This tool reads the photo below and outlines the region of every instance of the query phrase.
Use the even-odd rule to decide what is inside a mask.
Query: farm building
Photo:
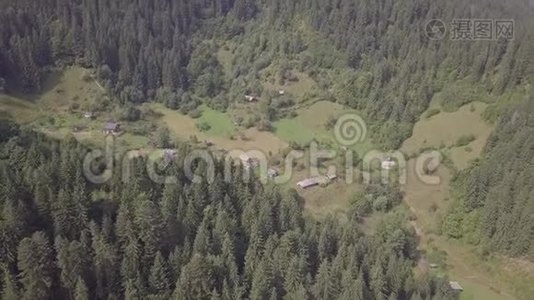
[[[92,112],[85,112],[84,114],[84,118],[89,119],[93,119],[95,118],[95,114]]]
[[[387,159],[383,161],[381,165],[383,170],[391,170],[396,167],[396,162],[390,158],[387,158]]]
[[[102,131],[104,135],[108,135],[110,134],[117,135],[120,133],[121,129],[120,124],[115,122],[107,122],[104,126],[103,131]]]
[[[303,189],[305,189],[316,186],[320,184],[320,180],[319,182],[318,178],[308,178],[297,183],[297,186]]]
[[[335,174],[329,174],[329,175],[310,178],[305,179],[297,183],[297,186],[303,189],[305,189],[319,185],[325,184],[325,185],[337,179],[337,175]]]
[[[254,102],[258,101],[258,96],[254,94],[249,94],[251,95],[245,95],[245,100],[249,102]]]
[[[449,285],[452,290],[456,292],[462,292],[463,290],[463,288],[458,282],[454,281],[449,281]]]

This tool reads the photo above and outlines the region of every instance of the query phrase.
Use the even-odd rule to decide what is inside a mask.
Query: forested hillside
[[[369,128],[370,145],[379,149],[397,149],[412,132],[412,127],[435,99],[437,109],[450,112],[472,101],[488,102],[487,119],[498,120],[481,159],[455,178],[453,207],[440,225],[446,236],[465,239],[490,251],[534,259],[534,98],[516,101],[531,90],[534,80],[534,11],[525,0],[402,0],[0,0],[0,93],[15,96],[37,94],[47,89],[46,77],[68,66],[83,66],[83,80],[101,91],[90,104],[88,123],[123,114],[131,126],[141,118],[140,104],[159,101],[159,108],[199,116],[199,106],[211,112],[229,110],[232,103],[244,102],[244,95],[254,95],[262,101],[246,108],[261,116],[250,121],[269,131],[276,120],[296,117],[285,112],[320,101],[361,114]],[[345,221],[330,217],[319,220],[303,214],[303,200],[297,192],[261,184],[259,180],[244,181],[240,166],[232,167],[233,181],[223,181],[224,162],[217,162],[215,182],[193,182],[184,175],[183,161],[177,160],[163,171],[178,178],[177,184],[154,184],[145,172],[143,157],[129,162],[135,171],[131,181],[122,181],[119,166],[111,181],[101,185],[90,184],[82,174],[82,159],[89,149],[71,137],[61,141],[0,119],[0,299],[450,299],[456,299],[445,277],[414,276],[418,255],[416,234],[403,217],[390,213],[368,234],[362,230],[363,216],[392,209],[403,197],[396,186],[362,186]],[[430,19],[441,19],[448,26],[453,19],[514,19],[514,39],[454,41],[448,37],[433,41],[424,34],[425,26]],[[301,80],[307,83],[298,97],[279,89]],[[160,125],[138,123],[145,140]],[[186,157],[192,146],[178,144],[179,157]],[[77,105],[76,115],[86,113],[77,103],[68,103],[66,111]],[[173,147],[168,128],[160,129],[166,132],[165,147]],[[207,167],[201,163],[193,165],[196,173],[204,173]],[[51,97],[63,97],[58,88]],[[293,148],[306,149],[292,140]]]
[[[187,0],[127,1],[123,0],[103,1],[48,0],[44,1],[4,1],[6,9],[0,10],[0,77],[5,78],[7,89],[39,90],[44,68],[56,64],[78,64],[97,68],[99,78],[113,93],[116,103],[125,104],[156,100],[175,108],[191,109],[204,102],[220,109],[241,98],[245,92],[262,93],[259,72],[270,66],[276,66],[284,77],[294,69],[309,74],[323,90],[322,98],[346,104],[365,112],[376,127],[374,138],[387,147],[395,148],[410,134],[413,123],[426,108],[434,93],[445,89],[450,95],[446,100],[452,108],[477,98],[487,100],[486,94],[498,95],[525,82],[532,71],[533,40],[532,19],[526,1],[427,1],[419,0],[397,1],[332,0],[264,1],[241,0],[213,1]],[[426,21],[435,18],[449,22],[456,18],[515,18],[515,40],[475,41],[430,40],[423,34]],[[218,48],[215,42],[230,41],[237,45],[231,74],[224,74],[221,64],[214,55]],[[456,80],[468,80],[471,86],[469,90],[448,89]]]
[[[525,256],[534,260],[534,188],[533,184],[534,174],[534,100],[532,98],[503,114],[496,130],[490,138],[485,150],[485,157],[481,162],[458,179],[458,186],[460,202],[444,221],[443,228],[447,235],[458,238],[464,237],[475,243],[481,243],[491,249],[515,256]]]
[[[406,228],[402,218],[391,217],[378,226],[375,236],[366,236],[358,229],[360,225],[355,219],[343,222],[330,218],[320,222],[303,216],[300,197],[295,193],[282,194],[275,188],[262,185],[255,180],[248,183],[242,180],[240,167],[234,167],[234,179],[230,182],[223,181],[222,164],[216,167],[215,183],[191,183],[183,173],[180,160],[165,171],[178,177],[178,184],[156,185],[141,170],[144,162],[140,158],[130,162],[136,171],[127,184],[118,175],[102,187],[89,184],[81,174],[81,157],[87,151],[73,140],[58,142],[4,123],[1,128],[0,161],[0,255],[2,299],[217,299],[455,299],[445,279],[423,278],[416,281],[412,274],[416,252],[415,233]],[[198,164],[197,171],[202,173],[203,165]],[[189,147],[180,146],[182,154]]]

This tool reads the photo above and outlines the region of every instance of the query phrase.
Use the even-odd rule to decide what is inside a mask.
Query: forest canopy
[[[304,216],[302,199],[294,190],[283,194],[276,187],[264,186],[256,179],[249,182],[243,180],[241,166],[234,166],[232,181],[223,180],[223,163],[218,163],[214,183],[190,182],[183,173],[183,162],[178,160],[165,171],[180,178],[176,184],[154,184],[143,169],[142,157],[128,161],[136,172],[126,184],[117,173],[112,180],[103,185],[90,184],[81,174],[83,156],[87,149],[73,140],[58,141],[12,126],[2,126],[1,136],[8,138],[0,143],[0,255],[2,299],[145,299],[456,299],[445,278],[424,277],[416,280],[412,272],[417,254],[415,232],[407,227],[403,217],[392,215],[381,223],[372,237],[363,233],[356,215],[345,221],[330,217],[320,221]],[[182,144],[179,151],[188,151],[188,146]],[[203,165],[199,163],[197,171],[202,172]]]

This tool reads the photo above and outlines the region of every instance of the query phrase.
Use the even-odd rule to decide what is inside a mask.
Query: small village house
[[[103,131],[102,131],[104,135],[110,135],[108,134],[116,135],[120,134],[121,130],[121,127],[119,123],[113,122],[107,122],[104,126]]]

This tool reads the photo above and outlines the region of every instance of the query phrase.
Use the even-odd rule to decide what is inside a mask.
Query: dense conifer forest
[[[533,164],[534,154],[534,134],[533,130],[534,100],[531,98],[506,112],[500,120],[495,131],[490,138],[485,150],[485,159],[479,162],[475,167],[461,174],[456,183],[461,201],[443,222],[443,230],[451,237],[460,238],[464,237],[471,242],[478,244],[482,243],[487,250],[497,250],[512,256],[534,258],[534,198],[532,181],[534,174]]]
[[[308,75],[321,88],[318,98],[343,104],[366,115],[374,143],[384,149],[397,149],[409,135],[437,92],[447,96],[441,106],[453,110],[469,102],[499,99],[491,119],[497,123],[480,160],[457,176],[454,185],[456,203],[441,224],[441,231],[451,238],[463,238],[491,252],[532,259],[534,255],[534,100],[531,96],[520,103],[505,100],[518,89],[534,83],[534,18],[527,1],[333,0],[0,0],[0,93],[38,93],[51,69],[74,65],[95,69],[95,78],[108,92],[112,105],[128,109],[146,102],[159,102],[172,109],[189,112],[204,104],[220,112],[247,93],[264,95],[260,72],[275,65],[282,80],[292,81],[292,71]],[[417,278],[413,271],[419,255],[416,234],[401,215],[389,214],[370,235],[361,229],[361,218],[372,208],[353,206],[343,221],[330,216],[320,220],[304,214],[303,200],[295,190],[286,191],[256,179],[244,181],[241,166],[232,166],[232,181],[224,181],[224,163],[216,160],[215,182],[193,182],[184,174],[183,161],[177,160],[163,171],[178,177],[177,184],[156,184],[147,177],[144,158],[130,160],[134,175],[126,183],[117,171],[109,182],[97,186],[83,177],[83,156],[90,150],[72,138],[61,141],[0,119],[0,299],[378,299],[456,299],[447,278],[425,275]],[[424,35],[426,21],[439,18],[447,22],[460,18],[515,19],[515,38],[481,41],[430,40]],[[228,73],[215,55],[224,43],[236,44]],[[396,187],[370,187],[368,192],[385,190],[388,206],[397,206],[403,197]],[[277,104],[273,100],[263,112],[269,121],[276,119]],[[192,149],[186,143],[175,145],[182,158]],[[194,164],[196,174],[205,173],[206,164]],[[469,89],[458,88],[457,82],[467,83]]]
[[[135,172],[125,184],[119,173],[105,186],[90,184],[83,178],[81,157],[87,150],[74,140],[56,141],[2,122],[1,183],[0,264],[2,268],[2,299],[181,299],[455,299],[446,280],[429,277],[415,280],[412,271],[417,253],[415,233],[406,227],[403,218],[391,217],[378,226],[376,234],[369,236],[362,233],[356,213],[347,222],[329,218],[320,222],[303,215],[302,199],[295,192],[281,193],[276,187],[264,186],[256,180],[243,181],[239,165],[233,168],[234,179],[230,182],[223,181],[223,163],[217,165],[214,183],[192,183],[184,174],[181,160],[165,170],[180,179],[176,184],[157,185],[152,182],[144,171],[144,162],[141,158],[130,161]],[[202,174],[204,165],[198,164],[196,172]],[[178,147],[185,154],[189,147],[182,145]]]

